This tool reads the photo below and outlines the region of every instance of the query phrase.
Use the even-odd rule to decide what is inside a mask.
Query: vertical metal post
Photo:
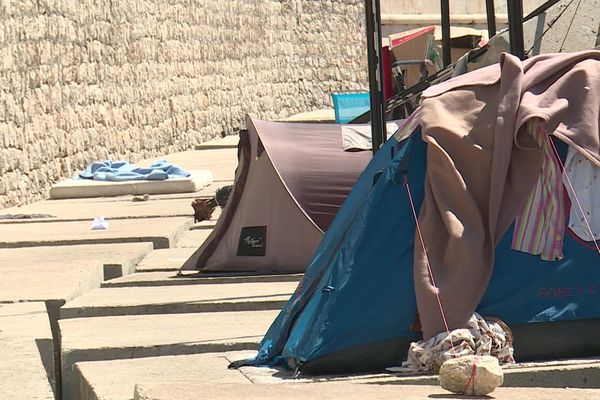
[[[385,127],[385,116],[383,90],[383,70],[382,59],[381,30],[380,0],[365,0],[367,47],[368,64],[371,117],[372,151],[374,155],[387,139],[387,135]]]
[[[524,50],[523,23],[523,13],[522,0],[507,0],[509,31],[511,53],[523,60],[525,55]]]
[[[494,0],[486,0],[486,4],[487,24],[488,34],[489,38],[493,37],[496,33],[496,28],[495,9]]]
[[[451,63],[451,54],[450,21],[449,0],[441,0],[441,20],[442,32],[443,60],[444,66],[449,66]]]

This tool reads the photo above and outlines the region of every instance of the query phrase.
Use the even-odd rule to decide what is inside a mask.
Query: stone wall
[[[93,160],[109,158],[135,160],[190,148],[195,144],[222,134],[231,134],[241,127],[245,113],[254,113],[263,118],[280,118],[296,113],[330,106],[329,94],[336,90],[367,89],[363,0],[0,0],[0,208],[30,202],[44,197],[53,182],[70,176]]]

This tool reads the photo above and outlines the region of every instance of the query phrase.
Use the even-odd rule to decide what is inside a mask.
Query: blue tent
[[[405,183],[409,183],[412,196],[418,209],[422,203],[426,158],[426,147],[418,130],[400,144],[392,137],[367,167],[324,237],[297,290],[269,329],[260,346],[257,358],[232,365],[282,365],[305,374],[365,372],[396,365],[405,359],[410,342],[421,339],[418,328],[413,327],[417,311],[412,274],[415,225]],[[493,276],[476,312],[486,317],[498,317],[508,324],[514,336],[515,358],[519,361],[597,355],[600,351],[600,260],[595,249],[568,235],[564,241],[564,259],[555,262],[543,261],[537,256],[511,250],[512,227],[497,246]],[[557,142],[562,158],[566,154],[567,146]]]

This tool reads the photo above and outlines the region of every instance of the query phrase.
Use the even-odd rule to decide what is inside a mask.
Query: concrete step
[[[504,366],[504,380],[503,387],[530,387],[600,389],[600,359],[580,359],[558,360],[545,362],[525,363]],[[349,381],[368,384],[407,385],[439,386],[439,380],[437,375],[430,374],[400,373],[384,373],[349,376],[342,375],[326,377],[327,381],[334,382],[344,382]],[[303,376],[295,379],[292,371],[280,369],[266,368],[242,367],[241,371],[251,382],[264,384],[288,382],[292,380],[307,382],[318,381],[320,377]],[[226,355],[230,361],[237,361],[236,354]],[[239,358],[250,358],[247,356]]]
[[[211,171],[213,175],[213,182],[216,181],[234,180],[235,170],[238,164],[236,148],[222,148],[218,149],[192,150],[160,156],[170,162],[181,166],[188,170],[197,170],[206,169]],[[156,159],[149,159],[135,163],[142,167],[150,165]]]
[[[328,382],[316,383],[288,383],[279,385],[230,383],[215,384],[200,382],[181,385],[169,382],[165,383],[154,381],[144,383],[137,383],[135,390],[134,400],[195,400],[199,397],[214,400],[243,400],[250,399],[273,400],[305,400],[309,399],[330,400],[344,399],[349,400],[386,400],[393,399],[412,400],[435,399],[449,400],[456,399],[536,400],[598,400],[599,391],[586,389],[510,388],[500,387],[489,396],[477,397],[457,395],[446,391],[438,387],[416,386],[402,386],[383,384],[332,383]]]
[[[105,288],[93,290],[65,304],[60,310],[60,319],[106,316],[162,314],[234,311],[277,310],[282,308],[294,291],[297,285],[295,282],[264,282],[260,283],[223,284],[215,285],[191,285],[113,288]]]
[[[120,219],[143,218],[172,217],[193,216],[193,211],[190,198],[167,198],[160,195],[151,195],[147,201],[131,201],[135,197],[130,195],[126,196],[55,200],[46,200],[19,207],[15,207],[1,210],[3,214],[48,214],[56,218],[34,219],[35,222],[87,221],[91,222],[95,217],[102,216],[109,220]],[[32,220],[22,219],[24,220],[0,220],[0,224],[31,223]]]
[[[153,382],[157,381],[173,383],[181,386],[201,382],[211,382],[215,384],[230,383],[238,383],[242,384],[251,382],[238,370],[231,370],[227,369],[229,362],[222,353],[200,354],[154,357],[120,360],[83,362],[77,363],[75,367],[76,378],[80,392],[76,398],[83,400],[131,400],[133,396],[136,382]]]
[[[116,316],[70,319],[60,320],[62,378],[63,400],[76,400],[77,383],[74,376],[74,366],[77,362],[136,358],[157,356],[217,352],[229,350],[255,349],[270,325],[277,315],[278,311],[267,311],[201,313],[131,316]]]
[[[42,301],[16,304],[0,304],[0,398],[5,399],[54,400],[53,388],[55,381],[55,371],[53,351],[53,342],[50,324],[45,305]]]
[[[149,242],[153,243],[155,249],[173,247],[181,233],[187,230],[193,221],[192,218],[177,217],[175,218],[158,218],[115,220],[109,220],[109,227],[105,230],[91,230],[91,221],[49,222],[6,224],[2,224],[2,239],[0,239],[0,248],[18,248],[23,247],[46,246],[76,245],[83,244]]]
[[[178,271],[184,263],[193,253],[196,249],[187,247],[185,248],[178,248],[158,249],[151,252],[137,265],[136,272],[176,271]]]
[[[137,273],[108,281],[102,283],[102,287],[106,288],[113,287],[133,287],[156,286],[184,285],[205,284],[242,283],[263,282],[294,282],[297,284],[302,278],[303,274],[262,275],[240,274],[218,274],[214,273],[210,274],[198,273],[187,271],[179,276],[177,272],[173,271],[171,272],[149,272]]]
[[[222,138],[216,139],[198,144],[193,148],[196,150],[205,150],[228,149],[237,149],[239,141],[239,135],[230,135]]]
[[[213,230],[207,229],[196,229],[194,230],[190,230],[182,233],[179,239],[176,243],[176,248],[189,248],[196,249],[201,246],[208,237]]]
[[[589,388],[600,389],[600,359],[573,359],[569,360],[560,360],[544,362],[528,363],[522,363],[504,367],[504,387],[549,387],[562,388],[566,387],[577,388]],[[412,385],[439,385],[438,375],[404,376],[389,377],[389,381],[393,383]]]
[[[111,244],[49,247],[36,247],[17,249],[0,249],[0,273],[3,277],[0,281],[0,302],[44,301],[51,302],[57,302],[59,306],[81,294],[94,288],[98,288],[103,280],[131,273],[136,264],[147,254],[152,250],[152,245],[148,243],[133,243],[129,244]]]

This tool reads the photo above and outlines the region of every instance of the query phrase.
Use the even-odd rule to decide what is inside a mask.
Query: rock
[[[447,360],[442,365],[439,371],[439,378],[441,386],[443,389],[456,393],[479,396],[490,393],[503,383],[503,372],[498,362],[497,358],[490,356],[477,356],[471,355]]]

